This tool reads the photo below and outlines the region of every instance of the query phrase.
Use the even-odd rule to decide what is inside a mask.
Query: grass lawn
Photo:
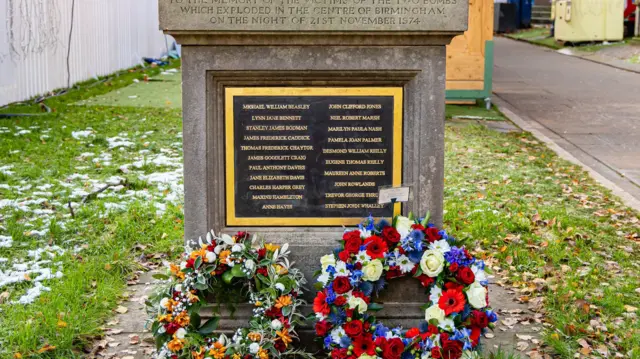
[[[140,107],[104,106],[119,101],[106,92],[121,89],[128,100],[130,89],[122,88],[143,75],[135,71],[93,86],[48,100],[47,105],[56,111],[43,116],[0,119],[0,301],[0,358],[10,358],[19,352],[23,358],[80,358],[86,345],[101,334],[101,327],[112,314],[134,271],[152,267],[162,260],[171,260],[181,251],[182,216],[181,113],[172,106]],[[535,305],[540,303],[546,316],[544,339],[560,357],[571,358],[578,350],[594,355],[605,350],[611,358],[617,353],[630,357],[640,357],[640,323],[636,317],[640,292],[639,215],[626,209],[578,168],[560,159],[528,134],[504,134],[477,127],[448,127],[446,131],[445,222],[450,233],[475,241],[476,253],[484,258],[518,290],[520,300]],[[4,112],[40,112],[36,104],[4,108]],[[100,101],[87,101],[96,95]]]
[[[446,119],[458,118],[465,119],[504,120],[507,118],[493,105],[488,111],[482,101],[478,101],[475,105],[459,105],[447,104],[445,110]]]
[[[559,49],[563,47],[560,43],[556,42],[554,38],[550,36],[550,29],[546,27],[532,27],[534,28],[520,30],[514,33],[503,34],[504,36],[515,39],[519,40],[523,40],[535,44],[542,46],[548,47],[554,49]]]

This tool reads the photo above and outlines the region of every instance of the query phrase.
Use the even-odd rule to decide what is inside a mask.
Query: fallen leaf
[[[140,343],[140,337],[138,335],[132,334],[133,335],[129,335],[130,340],[129,344],[134,345],[136,345]]]
[[[104,269],[108,271],[111,270],[112,266],[108,263],[106,265],[105,263]]]
[[[57,323],[57,327],[60,328],[66,328],[68,324],[65,322],[61,320],[60,319]]]
[[[516,348],[520,351],[522,351],[526,350],[529,346],[530,345],[526,342],[522,341],[516,344]]]
[[[15,358],[13,359],[19,359],[23,358],[22,354],[20,353],[15,353],[13,357]]]
[[[590,344],[583,338],[579,339],[578,338],[577,343],[583,348],[591,348]]]
[[[533,337],[529,335],[526,335],[516,334],[516,337],[524,341],[527,341],[532,339]]]
[[[495,337],[496,336],[492,333],[488,332],[484,334],[485,338],[486,338],[490,339]]]
[[[626,312],[635,312],[639,309],[638,308],[628,305],[624,305],[624,308]]]
[[[117,313],[124,314],[128,312],[128,308],[127,308],[123,306],[118,306],[115,310]]]
[[[38,352],[40,354],[47,352],[52,351],[56,349],[56,346],[48,345],[50,344],[46,344],[36,352]]]
[[[9,298],[10,295],[8,291],[7,291],[0,293],[0,304],[1,304],[8,298]]]

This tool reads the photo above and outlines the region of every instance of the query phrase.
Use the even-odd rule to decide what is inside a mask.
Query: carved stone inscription
[[[232,194],[234,203],[229,222],[251,226],[252,218],[280,218],[275,222],[264,223],[295,225],[300,218],[304,224],[329,225],[332,217],[340,225],[349,217],[358,219],[367,214],[390,217],[394,214],[391,206],[377,204],[379,186],[393,184],[399,180],[398,164],[394,162],[394,147],[400,147],[394,141],[394,131],[400,128],[394,107],[396,99],[392,96],[354,96],[350,95],[318,96],[227,96],[227,111],[232,106],[232,118],[227,115],[227,126],[233,126],[233,149],[227,141],[227,151],[233,151],[233,163],[227,163],[227,176],[231,175],[228,166],[233,166],[233,178],[227,178],[229,188],[228,197]],[[228,128],[227,135],[232,135]]]
[[[387,32],[402,31],[462,31],[466,29],[467,21],[468,0],[160,0],[160,25],[162,30],[187,30],[234,31],[242,32],[247,31],[321,31],[325,32],[338,31],[383,31]]]

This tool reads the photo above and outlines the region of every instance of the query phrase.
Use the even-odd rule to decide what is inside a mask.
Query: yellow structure
[[[624,6],[625,0],[561,0],[554,2],[555,28],[555,39],[561,41],[577,42],[596,41],[618,41],[623,39],[624,27]]]
[[[469,0],[469,23],[468,30],[462,35],[456,36],[447,47],[447,57],[446,78],[447,100],[452,103],[467,100],[484,99],[490,97],[493,68],[493,44],[494,0]]]

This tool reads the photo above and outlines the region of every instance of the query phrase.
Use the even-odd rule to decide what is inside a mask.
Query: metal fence
[[[136,65],[142,61],[142,57],[157,57],[166,51],[165,37],[159,29],[157,14],[157,0],[0,0],[0,18],[5,17],[5,23],[0,22],[0,106],[13,102],[24,100],[81,81]]]

